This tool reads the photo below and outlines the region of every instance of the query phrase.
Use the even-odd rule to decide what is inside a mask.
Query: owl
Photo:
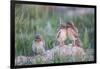
[[[71,21],[69,22],[67,22],[66,26],[67,36],[72,42],[73,46],[75,46],[75,43],[76,41],[79,37],[78,31],[73,22]]]
[[[67,36],[66,25],[65,24],[61,24],[56,37],[58,42],[59,42],[59,45],[62,46],[64,45],[64,41],[66,40]]]
[[[35,55],[39,54],[42,55],[45,53],[45,43],[41,36],[40,35],[36,35],[35,38],[35,40],[33,40],[32,49]]]

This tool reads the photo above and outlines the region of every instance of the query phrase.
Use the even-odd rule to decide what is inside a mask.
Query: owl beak
[[[37,39],[34,41],[39,42],[41,41],[41,39]]]

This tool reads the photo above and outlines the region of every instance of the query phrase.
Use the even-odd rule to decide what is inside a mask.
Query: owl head
[[[66,24],[62,23],[61,25],[60,23],[60,29],[65,29],[66,28]]]
[[[74,23],[71,21],[70,21],[66,23],[66,28],[70,28],[74,27]]]
[[[35,39],[36,42],[40,42],[42,39],[42,37],[38,34],[36,34]]]

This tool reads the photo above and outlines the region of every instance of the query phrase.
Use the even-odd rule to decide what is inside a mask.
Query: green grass
[[[42,5],[41,7],[36,5],[37,6],[28,5],[24,6],[26,5],[16,5],[15,10],[15,55],[18,56],[22,55],[25,56],[32,56],[32,40],[33,42],[35,35],[35,31],[36,33],[37,32],[41,35],[42,35],[45,41],[46,45],[46,49],[50,49],[53,48],[54,44],[55,44],[57,29],[59,26],[59,13],[58,15],[56,10],[56,12],[52,10],[48,9],[50,8],[44,8]],[[63,17],[62,17],[64,21],[68,21],[71,20],[73,21],[75,25],[78,29],[80,36],[79,36],[83,44],[82,48],[83,47],[86,51],[86,49],[90,49],[93,50],[94,46],[94,23],[95,25],[94,20],[95,22],[94,18],[94,14],[87,14],[79,16],[65,16],[62,12]],[[71,58],[70,61],[68,56],[64,61],[64,58],[63,57],[61,58],[58,57],[58,58],[54,60],[54,63],[57,63],[65,61],[66,59],[66,62],[69,62],[73,60]],[[49,23],[50,28],[49,29],[47,25],[48,21]],[[88,56],[87,60],[88,60],[92,57],[87,55]],[[37,28],[36,32],[34,29],[35,26]],[[47,33],[46,29],[48,29],[48,31],[51,31]],[[37,61],[37,63],[41,63],[41,61]],[[66,43],[64,44],[67,44],[67,40]],[[48,35],[49,34],[51,35]]]

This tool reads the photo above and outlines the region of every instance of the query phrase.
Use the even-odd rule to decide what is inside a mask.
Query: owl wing
[[[71,30],[71,31],[74,36],[77,37],[79,36],[78,31],[76,28],[74,29]]]
[[[43,43],[44,51],[42,52],[45,52],[46,51],[45,42],[44,40]]]
[[[43,39],[43,46],[46,50],[45,44],[45,41]]]
[[[32,51],[35,52],[35,41],[33,39],[32,46]]]
[[[61,31],[59,30],[57,34],[56,38],[59,38]]]

